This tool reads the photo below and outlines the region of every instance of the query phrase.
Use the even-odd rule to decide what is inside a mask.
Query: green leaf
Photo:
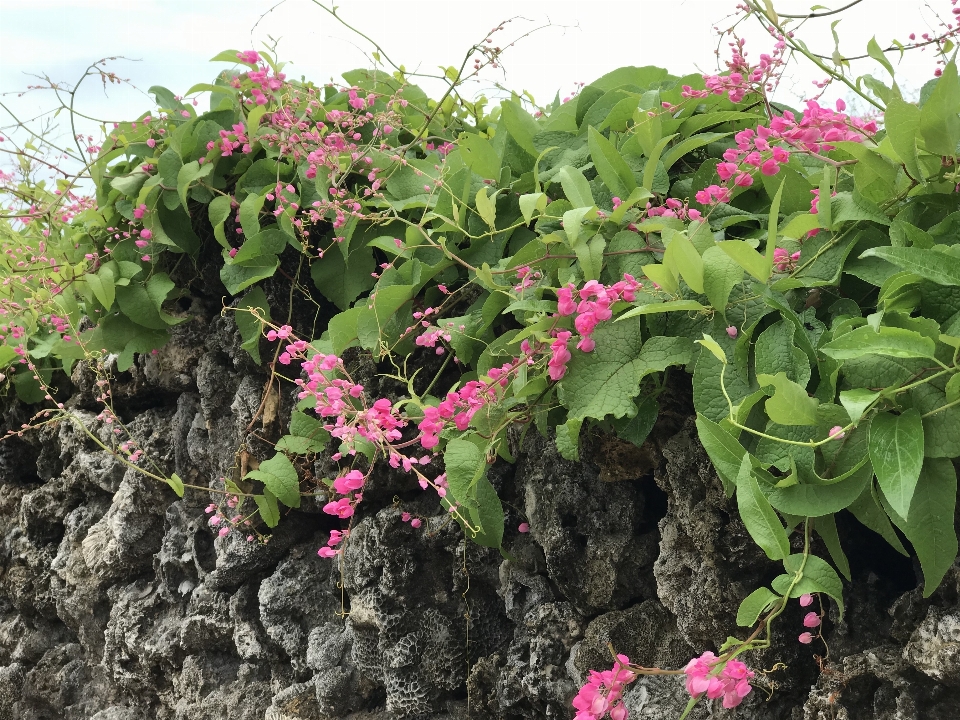
[[[240,203],[239,212],[240,222],[245,237],[250,238],[259,233],[261,228],[259,219],[259,215],[266,198],[266,193],[261,194],[257,193],[251,193]]]
[[[880,393],[861,388],[857,389],[841,391],[838,396],[841,404],[846,410],[852,423],[858,423],[865,410],[880,396]]]
[[[860,257],[878,257],[894,264],[906,271],[916,274],[927,280],[946,286],[960,286],[960,258],[935,250],[912,247],[875,247],[864,252]]]
[[[496,207],[495,202],[496,194],[493,201],[488,197],[487,192],[488,188],[484,187],[477,191],[475,198],[475,203],[478,213],[491,229],[495,229],[496,217]]]
[[[560,383],[564,394],[564,403],[569,410],[569,419],[595,418],[601,419],[609,415],[619,418],[634,413],[635,407],[631,399],[639,393],[640,381],[649,373],[663,371],[667,366],[688,363],[692,353],[692,343],[688,338],[655,336],[643,344],[639,327],[632,323],[608,323],[599,326],[593,336],[597,347],[590,353],[574,351],[565,376]]]
[[[918,162],[916,141],[920,132],[921,118],[921,111],[915,104],[906,102],[899,98],[890,98],[886,104],[884,115],[884,126],[893,148],[903,163],[910,176],[918,180],[923,180],[925,175],[921,170]]]
[[[773,198],[768,217],[766,253],[765,258],[767,266],[772,268],[774,252],[776,245],[780,205],[784,187],[786,183],[785,180],[780,183],[778,190]]]
[[[224,222],[230,216],[232,198],[228,196],[218,196],[210,202],[208,209],[208,215],[210,222],[213,227],[215,236],[219,243],[226,249],[230,249],[231,245],[226,238],[224,230]]]
[[[662,264],[654,263],[641,266],[644,275],[669,294],[676,294],[679,290],[679,279],[673,268],[668,267]]]
[[[545,193],[539,192],[529,194],[521,195],[519,199],[519,204],[525,223],[530,224],[535,209],[541,215],[546,208],[548,198]]]
[[[661,154],[668,143],[678,136],[672,133],[672,135],[662,138],[656,145],[648,156],[646,164],[644,167],[642,179],[642,187],[649,191],[653,192],[658,167],[660,163]]]
[[[773,375],[759,373],[756,379],[761,386],[772,385],[776,388],[775,395],[766,401],[765,410],[772,421],[782,425],[816,425],[818,400],[808,396],[806,391],[799,385],[789,380],[784,371]]]
[[[654,425],[659,415],[659,405],[656,399],[652,397],[646,397],[639,403],[636,415],[632,418],[628,416],[614,421],[613,425],[618,437],[632,443],[638,447],[643,445]]]
[[[296,470],[288,458],[283,453],[278,453],[271,458],[261,463],[258,469],[247,473],[246,478],[258,480],[278,499],[289,507],[296,508],[300,507],[301,497],[299,487],[299,478]]]
[[[893,68],[889,61],[879,46],[874,35],[867,45],[868,55],[882,65],[892,77],[895,75]]]
[[[261,364],[259,345],[264,324],[263,320],[258,320],[249,310],[255,308],[264,320],[270,320],[270,314],[269,305],[262,288],[258,287],[247,293],[238,305],[235,320],[243,342],[241,347],[246,350],[257,364]]]
[[[271,255],[264,255],[243,264],[236,264],[224,265],[220,271],[220,278],[227,290],[233,295],[237,295],[243,290],[257,282],[273,275],[279,265],[279,257]]]
[[[945,399],[948,404],[960,400],[960,374],[955,374],[950,378],[945,387]]]
[[[737,480],[743,459],[747,453],[737,439],[735,438],[720,425],[710,420],[698,412],[696,422],[700,441],[712,462],[723,484],[728,496],[730,496]]]
[[[741,267],[758,280],[765,283],[769,279],[772,269],[772,263],[744,241],[738,240],[727,240],[717,243],[718,247],[729,256]]]
[[[780,596],[774,593],[765,586],[756,590],[744,599],[738,608],[736,620],[738,626],[745,627],[751,627],[756,623],[760,615],[764,612],[780,599]]]
[[[100,267],[100,269],[96,275],[92,274],[85,274],[84,278],[97,299],[103,306],[105,310],[109,311],[113,304],[115,297],[115,287],[112,273],[106,265]]]
[[[899,415],[881,413],[875,416],[870,427],[869,446],[870,458],[880,486],[891,507],[903,518],[908,518],[910,505],[923,463],[924,445],[923,425],[918,411],[912,408]]]
[[[713,307],[724,315],[729,300],[730,294],[735,287],[743,281],[744,271],[738,262],[719,247],[712,246],[707,248],[702,257],[703,265],[703,283],[704,291]]]
[[[669,149],[662,157],[662,162],[665,169],[670,170],[675,163],[686,155],[713,142],[717,141],[732,134],[733,133],[705,133],[699,134],[686,138]]]
[[[884,225],[889,225],[891,221],[876,205],[856,193],[840,192],[831,198],[832,229],[836,230],[842,222],[871,221]]]
[[[477,490],[477,482],[485,475],[487,467],[485,455],[477,445],[466,440],[454,439],[447,443],[443,456],[446,475],[450,490],[457,502],[470,509],[478,509]]]
[[[579,239],[583,221],[596,217],[596,209],[593,207],[579,207],[564,212],[563,217],[563,227],[570,247],[575,249]]]
[[[260,512],[260,515],[267,527],[272,528],[278,525],[280,517],[277,499],[269,490],[265,490],[263,495],[255,495],[254,499]]]
[[[851,574],[848,560],[841,546],[835,520],[835,516],[831,514],[817,518],[814,527],[823,540],[834,563],[837,567],[842,575],[849,581],[851,580]]]
[[[518,104],[514,102],[503,100],[501,104],[501,117],[507,131],[516,143],[533,158],[538,157],[538,152],[533,142],[533,138],[540,132],[541,128],[537,121]]]
[[[181,478],[174,472],[170,477],[165,479],[166,483],[172,488],[178,497],[183,497],[185,487]]]
[[[803,554],[792,554],[784,560],[784,567],[788,575],[781,575],[774,579],[772,586],[775,592],[785,593],[793,579],[794,575],[802,569],[802,580],[791,590],[790,598],[796,598],[809,593],[825,593],[836,601],[842,618],[844,611],[844,606],[842,594],[842,583],[836,571],[825,561],[815,555],[807,555],[805,563]]]
[[[901,358],[934,358],[935,345],[933,341],[917,332],[899,328],[881,327],[877,333],[870,326],[863,326],[834,339],[819,349],[824,354],[837,360],[848,360],[872,354]]]
[[[593,207],[595,204],[589,184],[581,171],[573,166],[568,165],[561,168],[557,173],[557,178],[561,184],[566,197],[574,208]]]
[[[182,166],[178,172],[176,185],[178,194],[181,200],[182,206],[187,210],[187,194],[190,184],[203,177],[207,177],[213,169],[213,164],[207,164],[201,167],[198,161],[193,161]]]
[[[699,311],[707,309],[697,301],[691,300],[677,300],[671,301],[645,304],[631,309],[618,316],[614,322],[619,322],[623,320],[643,315],[685,311]],[[645,266],[646,269],[651,266]]]
[[[924,462],[913,496],[908,519],[903,518],[896,513],[885,496],[880,496],[890,518],[904,533],[913,545],[919,559],[924,576],[924,597],[929,597],[939,585],[943,577],[953,564],[958,554],[958,545],[954,522],[957,493],[957,477],[952,462],[945,458],[927,458]]]
[[[588,146],[594,166],[601,178],[613,195],[623,199],[629,196],[638,186],[630,168],[614,145],[592,126],[588,130]]]
[[[871,481],[864,489],[860,496],[846,508],[865,526],[883,537],[896,551],[905,556],[910,556],[903,546],[886,513],[875,496],[875,487]]]
[[[498,180],[500,175],[501,161],[491,141],[477,134],[465,133],[459,137],[457,144],[464,162],[471,171],[486,179]]]
[[[682,233],[665,229],[663,233],[663,239],[666,244],[666,249],[663,259],[663,264],[668,267],[675,268],[677,272],[694,292],[700,294],[704,293],[704,267],[702,258],[690,240]]]
[[[177,187],[177,182],[178,174],[182,166],[182,161],[176,152],[171,148],[167,148],[160,156],[157,163],[158,174],[164,186],[171,189]]]
[[[751,536],[771,560],[779,560],[789,555],[790,547],[786,533],[779,519],[768,501],[761,491],[752,471],[750,454],[744,453],[738,473],[736,487],[736,495],[740,516]]]
[[[330,251],[318,260],[314,260],[311,266],[311,276],[315,285],[325,297],[334,303],[342,310],[348,308],[360,295],[373,287],[376,281],[371,275],[376,269],[376,261],[369,246],[359,246],[355,243],[349,254],[349,260],[345,262],[341,253]]]
[[[955,61],[951,61],[944,69],[942,74],[936,82],[933,91],[921,108],[920,119],[920,132],[923,137],[927,151],[942,156],[957,156],[957,146],[960,141],[960,85]]]
[[[569,420],[564,424],[556,426],[556,445],[559,452],[562,457],[568,460],[579,462],[580,458],[579,451],[579,436],[583,420],[579,419]]]
[[[487,477],[483,474],[477,482],[476,489],[477,508],[468,508],[471,521],[480,527],[480,532],[472,536],[473,541],[482,546],[496,548],[501,547],[504,528],[504,514],[501,502],[493,486]]]

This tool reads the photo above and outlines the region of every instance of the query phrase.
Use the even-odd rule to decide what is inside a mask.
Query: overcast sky
[[[159,83],[179,95],[196,82],[209,82],[225,65],[207,60],[222,49],[261,49],[271,36],[279,41],[279,58],[290,62],[287,75],[326,82],[348,69],[367,66],[372,46],[308,0],[0,0],[0,92],[4,103],[26,119],[55,103],[50,94],[11,95],[38,81],[27,74],[45,74],[55,81],[74,83],[89,63],[108,56],[125,56],[109,67],[138,88],[103,87],[90,79],[77,96],[77,109],[91,116],[109,120],[131,119],[152,108],[145,89]],[[571,92],[576,81],[588,82],[613,69],[627,65],[659,65],[678,75],[699,71],[712,72],[717,68],[715,24],[726,28],[735,0],[579,0],[575,2],[527,0],[340,0],[338,15],[377,42],[396,63],[434,73],[439,65],[459,65],[467,49],[503,20],[514,19],[494,40],[501,48],[524,33],[543,27],[508,50],[503,59],[506,74],[489,68],[472,93],[494,95],[493,80],[514,89],[531,91],[541,105]],[[843,14],[838,30],[843,55],[861,54],[874,34],[882,48],[935,28],[935,16],[917,0],[866,0]],[[823,77],[814,67],[791,65],[779,99],[796,104],[796,96],[817,92],[810,81]],[[914,92],[933,75],[934,59],[930,53],[908,53],[898,69]],[[828,55],[833,51],[830,18],[810,21],[801,34],[812,49]],[[771,41],[752,19],[740,26],[751,59],[770,50]],[[815,1],[776,0],[780,13],[806,13]],[[872,60],[855,65],[855,72],[884,73]],[[950,16],[949,0],[929,0],[944,17]],[[423,80],[420,84],[436,97],[439,86]],[[848,96],[840,86],[825,97]],[[0,110],[0,126],[7,126],[11,119]],[[848,0],[818,2],[837,8]],[[95,125],[83,122],[82,129],[96,133]],[[720,58],[729,57],[724,40]]]

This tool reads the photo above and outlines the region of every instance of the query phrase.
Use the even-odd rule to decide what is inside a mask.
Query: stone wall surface
[[[507,509],[506,557],[464,541],[461,531],[409,477],[387,468],[375,471],[356,517],[341,567],[316,555],[335,523],[316,500],[286,514],[267,544],[251,543],[237,532],[220,539],[206,524],[207,492],[188,492],[183,499],[105,454],[68,422],[0,443],[0,720],[327,720],[572,718],[571,699],[589,669],[610,667],[609,644],[644,666],[678,667],[737,632],[734,613],[742,597],[778,573],[751,540],[696,439],[685,388],[667,394],[661,420],[642,450],[610,437],[584,434],[579,464],[562,459],[551,442],[530,431],[518,446],[515,466],[497,461],[489,473]],[[960,717],[960,568],[956,564],[932,598],[922,598],[918,569],[850,518],[841,517],[840,530],[855,579],[845,586],[847,614],[828,608],[824,631],[830,657],[821,644],[799,645],[800,609],[792,606],[776,625],[773,649],[745,659],[759,671],[755,690],[735,713],[702,702],[690,718],[947,720]],[[258,415],[267,375],[247,357],[231,319],[211,313],[207,321],[178,327],[173,343],[117,377],[114,394],[120,416],[159,467],[202,487],[232,471],[241,445],[253,458],[266,459],[295,398],[288,388]],[[632,719],[678,719],[688,699],[680,678],[660,676],[639,679],[625,695]],[[102,439],[113,430],[97,420],[92,376],[79,364],[68,405]],[[2,431],[29,419],[27,408],[7,404]],[[419,530],[400,520],[401,508],[428,518]],[[515,530],[526,520],[530,533]]]

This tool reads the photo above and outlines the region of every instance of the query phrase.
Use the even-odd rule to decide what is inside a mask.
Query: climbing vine
[[[817,594],[844,609],[841,576],[851,579],[834,516],[845,509],[899,552],[917,556],[929,596],[957,556],[955,459],[960,455],[960,185],[960,94],[951,21],[939,33],[883,50],[874,39],[866,50],[888,75],[852,78],[844,57],[816,55],[792,30],[801,19],[778,16],[772,4],[746,1],[728,33],[730,56],[723,74],[676,77],[656,66],[620,68],[544,106],[515,93],[495,106],[462,96],[462,83],[501,60],[494,29],[444,74],[449,89],[434,101],[412,82],[414,76],[375,53],[376,68],[343,73],[344,85],[294,81],[270,50],[227,50],[212,59],[231,68],[181,94],[151,87],[157,107],[133,121],[105,124],[102,143],[77,137],[83,172],[71,176],[50,159],[63,150],[41,138],[1,144],[16,168],[1,175],[4,197],[0,344],[3,389],[38,414],[17,432],[72,419],[106,450],[182,495],[189,488],[218,494],[207,510],[216,532],[262,540],[304,496],[321,495],[325,512],[344,521],[318,554],[339,563],[366,483],[378,463],[410,474],[474,542],[503,551],[504,511],[486,470],[498,457],[510,463],[518,435],[533,431],[552,438],[565,459],[580,460],[580,436],[594,427],[641,446],[657,420],[666,372],[690,372],[699,437],[752,539],[785,572],[743,600],[736,621],[750,632],[674,671],[643,668],[618,655],[613,670],[594,673],[573,702],[578,718],[626,718],[622,690],[641,673],[685,673],[692,706],[705,697],[735,708],[751,690],[752,672],[739,656],[772,643],[772,623],[794,599],[807,608]],[[271,457],[238,461],[235,474],[192,487],[152,463],[111,407],[110,377],[165,346],[174,327],[190,320],[189,297],[210,292],[200,266],[214,263],[245,351],[271,375],[260,413],[276,385],[296,389],[298,402]],[[793,109],[771,99],[783,66],[792,58],[810,61],[874,113],[861,118],[813,99]],[[95,370],[106,435],[93,431],[61,400],[77,361]],[[936,70],[915,101],[902,97],[891,57],[916,48],[935,52]],[[770,50],[754,59],[735,32],[739,22],[758,22],[770,33]],[[361,361],[370,363],[394,391],[379,397],[357,379]],[[274,276],[283,276],[291,292],[285,305],[264,290]],[[318,479],[308,469],[323,454],[340,470]],[[823,614],[810,611],[798,640],[809,644]],[[810,553],[814,533],[828,550],[829,560]],[[314,310],[294,313],[294,295]]]

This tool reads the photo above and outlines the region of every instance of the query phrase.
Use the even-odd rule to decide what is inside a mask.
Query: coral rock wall
[[[191,492],[178,500],[167,487],[138,475],[107,455],[69,423],[0,443],[0,720],[220,720],[444,718],[572,718],[570,700],[589,669],[610,666],[609,642],[639,664],[678,667],[738,631],[733,618],[742,597],[778,573],[751,541],[695,438],[685,388],[677,388],[664,406],[669,407],[642,450],[608,437],[583,435],[580,463],[563,460],[550,442],[530,431],[517,449],[517,465],[495,464],[490,475],[508,510],[505,547],[510,557],[468,543],[431,498],[403,475],[384,467],[369,481],[341,567],[316,555],[334,524],[316,499],[287,514],[267,544],[252,543],[236,532],[219,539],[206,524],[207,493]],[[916,568],[848,517],[840,529],[854,572],[843,622],[830,607],[824,629],[830,652],[822,673],[815,655],[827,655],[823,645],[799,645],[800,608],[791,608],[777,625],[774,648],[747,661],[758,671],[756,688],[736,714],[743,718],[928,720],[960,718],[960,568],[954,567],[933,597],[922,599]],[[179,326],[174,343],[117,377],[114,394],[120,415],[157,465],[193,484],[207,485],[235,467],[239,448],[265,460],[294,399],[289,390],[255,421],[267,377],[245,354],[230,317]],[[678,718],[688,699],[680,679],[646,676],[632,685],[626,696],[632,718]],[[103,439],[112,431],[96,420],[93,378],[81,364],[74,373],[68,405]],[[1,429],[18,428],[30,415],[14,404],[6,408]],[[702,703],[690,717],[731,717],[727,711]],[[427,518],[419,530],[400,521],[401,508]],[[530,534],[515,531],[526,520]]]

